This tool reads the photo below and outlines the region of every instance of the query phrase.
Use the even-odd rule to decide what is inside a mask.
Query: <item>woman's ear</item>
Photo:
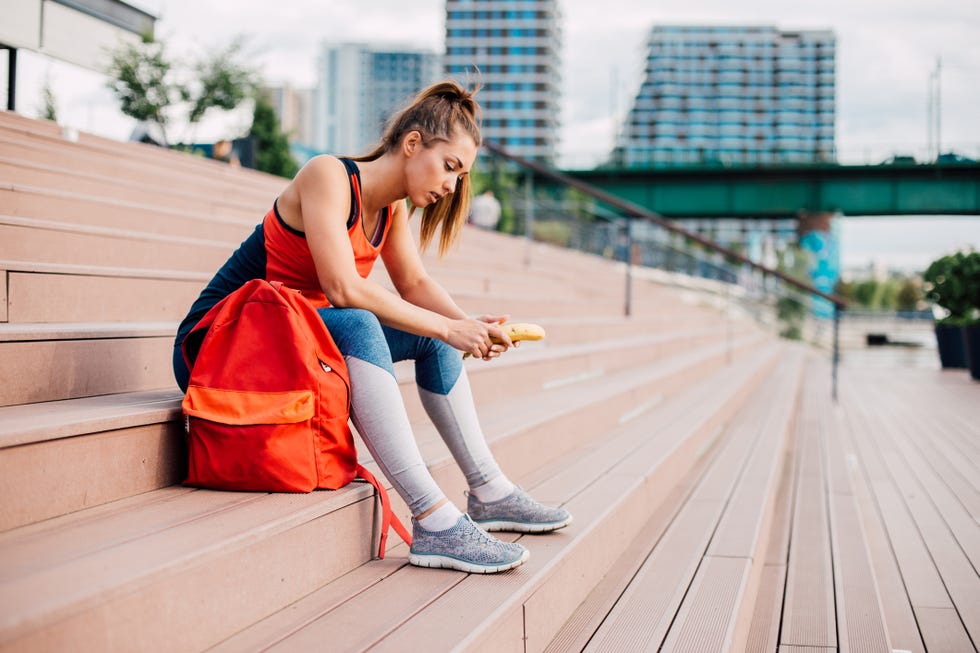
[[[406,134],[403,140],[403,151],[406,156],[412,156],[416,151],[422,147],[423,143],[421,133],[415,129]]]

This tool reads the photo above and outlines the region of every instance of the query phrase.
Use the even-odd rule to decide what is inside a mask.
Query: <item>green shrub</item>
[[[959,251],[953,254],[940,257],[931,263],[923,275],[925,298],[946,310],[949,314],[939,322],[946,324],[963,324],[976,321],[980,308],[980,254],[974,251],[968,252]]]

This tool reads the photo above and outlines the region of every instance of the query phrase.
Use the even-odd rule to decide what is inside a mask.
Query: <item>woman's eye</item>
[[[447,171],[451,172],[454,170],[454,166],[450,163],[447,163],[446,166],[445,165]]]

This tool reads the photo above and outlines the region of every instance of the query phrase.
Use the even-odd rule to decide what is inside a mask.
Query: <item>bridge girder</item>
[[[607,192],[669,218],[708,218],[712,217],[773,218],[794,216],[801,212],[838,212],[848,215],[980,215],[980,162],[927,165],[888,164],[863,166],[825,164],[734,168],[711,167],[644,169],[600,169],[585,171],[565,171],[567,175],[596,186]]]

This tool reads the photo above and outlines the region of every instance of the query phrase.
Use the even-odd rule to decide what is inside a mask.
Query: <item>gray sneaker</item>
[[[573,521],[569,512],[563,509],[544,506],[533,499],[517,485],[511,495],[499,501],[484,503],[471,493],[467,493],[468,501],[467,512],[477,524],[488,531],[509,531],[527,533],[540,533],[553,531],[565,527]]]
[[[454,569],[470,573],[493,573],[513,568],[522,564],[529,558],[529,551],[520,544],[504,542],[488,534],[465,513],[452,528],[441,531],[427,531],[413,518],[413,540],[410,548],[409,563],[416,566]]]

